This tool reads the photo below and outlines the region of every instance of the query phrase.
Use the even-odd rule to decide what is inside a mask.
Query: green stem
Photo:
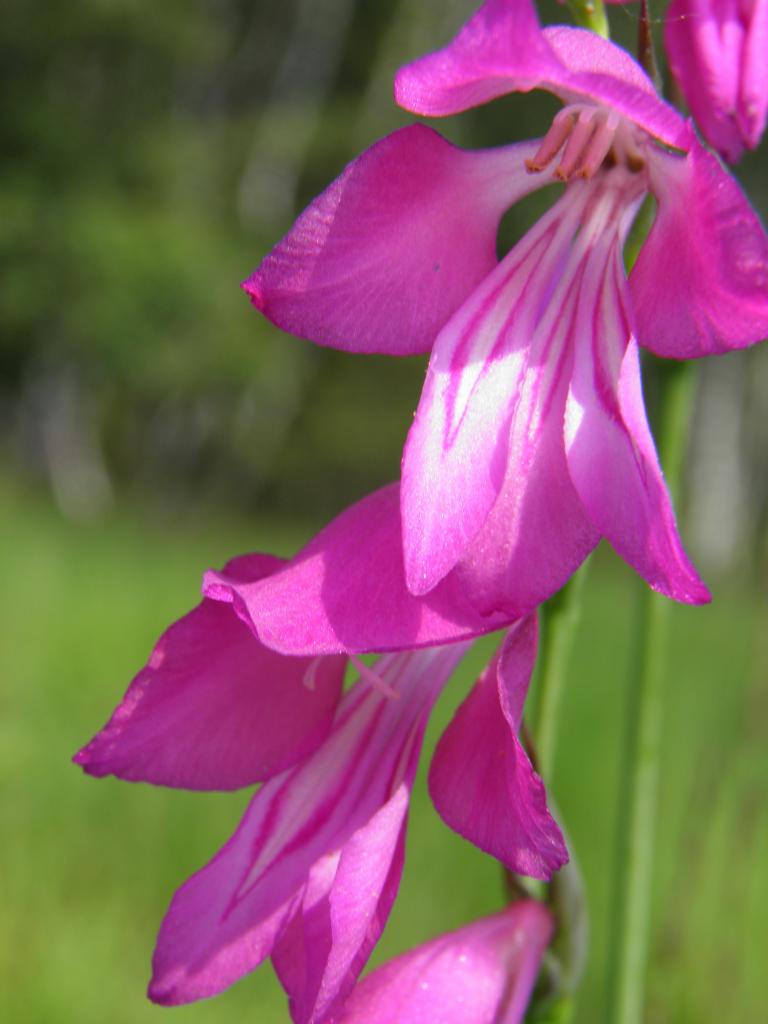
[[[607,39],[610,35],[608,22],[603,0],[568,0],[568,5],[575,21],[579,26],[590,30]]]
[[[635,647],[626,714],[617,821],[617,857],[614,880],[613,913],[610,930],[606,1024],[641,1024],[645,999],[645,984],[651,922],[651,905],[663,716],[663,703],[670,602],[643,585],[639,594],[635,628]],[[678,491],[689,421],[695,376],[690,364],[667,363],[658,365],[660,380],[658,437],[660,452],[672,493]]]
[[[562,697],[576,630],[580,616],[580,595],[586,573],[586,563],[558,593],[541,608],[541,638],[539,646],[539,662],[532,730],[536,749],[537,769],[544,780],[548,782],[552,777]]]

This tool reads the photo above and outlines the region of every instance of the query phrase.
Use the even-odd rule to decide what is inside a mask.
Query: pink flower
[[[165,633],[104,730],[74,758],[90,773],[196,789],[229,789],[265,779],[233,837],[213,860],[179,889],[160,930],[149,994],[157,1002],[175,1004],[214,995],[270,956],[289,997],[294,1021],[314,1024],[337,1012],[378,939],[396,895],[401,872],[408,803],[424,731],[431,708],[466,649],[467,642],[387,654],[372,669],[360,665],[361,679],[342,697],[346,658],[336,654],[286,656],[266,647],[232,610],[247,611],[242,592],[294,574],[313,561],[301,555],[286,565],[263,555],[239,557],[209,579],[207,599]],[[451,827],[518,873],[546,879],[568,859],[562,837],[547,808],[544,790],[517,738],[535,654],[537,622],[533,617],[513,627],[499,652],[458,711],[436,749],[429,783],[437,809]],[[401,575],[382,565],[383,588],[369,594],[365,614],[374,619],[391,605],[385,586],[404,586]],[[293,587],[293,622],[317,623],[327,611],[313,607],[312,588]],[[439,632],[446,623],[438,614],[424,620]],[[359,568],[351,558],[343,568],[353,580]],[[353,587],[347,600],[360,603]]]
[[[665,42],[672,71],[706,140],[732,164],[740,158],[745,148],[752,149],[758,145],[764,131],[768,109],[768,2],[764,0],[672,0],[665,18]]]
[[[550,912],[540,903],[525,899],[497,914],[437,938],[381,966],[366,977],[353,992],[338,1019],[338,1024],[518,1024],[523,1021],[542,958],[552,936],[553,924]]]
[[[688,123],[657,96],[648,77],[624,51],[590,32],[562,27],[541,30],[529,0],[488,0],[448,47],[400,70],[395,93],[401,105],[421,115],[451,115],[514,90],[549,89],[566,103],[542,140],[474,153],[460,151],[423,125],[408,127],[372,146],[314,201],[245,285],[255,304],[280,327],[316,341],[352,351],[404,354],[432,350],[420,405],[405,448],[401,493],[405,580],[411,595],[427,597],[449,581],[480,614],[521,617],[561,587],[602,536],[659,592],[684,602],[705,602],[709,595],[683,549],[646,418],[641,389],[638,345],[665,357],[688,358],[748,345],[768,334],[768,238],[736,183],[697,142]],[[496,229],[504,211],[522,195],[557,180],[568,184],[551,209],[499,264],[495,254]],[[622,250],[634,217],[649,192],[657,199],[656,219],[627,282]]]

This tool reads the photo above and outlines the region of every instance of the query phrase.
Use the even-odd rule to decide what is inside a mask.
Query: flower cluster
[[[355,352],[431,353],[424,389],[405,447],[401,479],[348,508],[286,563],[265,555],[246,555],[205,576],[203,603],[166,631],[107,725],[75,758],[88,773],[194,789],[231,789],[262,782],[233,838],[175,895],[159,935],[149,996],[169,1005],[212,996],[271,956],[297,1024],[522,1020],[555,923],[547,905],[527,899],[404,955],[355,984],[386,922],[401,876],[409,798],[428,714],[473,638],[503,628],[507,635],[437,745],[428,777],[433,802],[446,824],[515,873],[547,881],[568,859],[564,841],[519,734],[537,643],[536,608],[564,585],[602,537],[656,590],[680,602],[701,603],[710,597],[683,547],[647,420],[641,386],[639,349],[682,360],[750,345],[768,335],[768,238],[739,186],[625,51],[583,28],[541,28],[530,0],[487,0],[447,46],[399,70],[395,98],[409,112],[434,117],[456,114],[507,93],[546,89],[564,104],[538,140],[467,153],[418,123],[374,144],[314,201],[244,285],[256,307],[281,328],[317,343]],[[674,0],[666,27],[673,66],[705,137],[731,159],[759,140],[767,107],[765,2],[722,4]],[[525,194],[552,184],[562,186],[550,209],[499,262],[495,236],[503,213]],[[655,199],[654,221],[628,276],[623,255],[630,230],[647,196]],[[725,8],[742,28],[721,62],[710,43]],[[373,665],[357,657],[368,651],[382,655]],[[350,662],[359,679],[344,690]]]

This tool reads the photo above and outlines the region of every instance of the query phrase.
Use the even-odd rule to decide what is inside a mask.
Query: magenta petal
[[[764,130],[768,108],[768,6],[763,0],[740,2],[736,0],[672,0],[665,18],[665,42],[672,72],[705,139],[732,164],[739,159],[744,149],[757,147]]]
[[[652,82],[637,62],[619,46],[589,30],[558,25],[545,28],[542,33],[566,71],[553,77],[551,84],[542,84],[542,88],[550,88],[566,102],[590,101],[611,108],[659,140],[671,146],[687,149],[692,139],[692,132],[680,113],[658,96]]]
[[[521,1024],[536,980],[540,964],[554,929],[551,914],[543,904],[528,899],[516,903],[497,914],[435,939],[386,963],[367,976],[348,999],[339,1024],[514,1024]]]
[[[661,356],[676,358],[691,358],[743,347],[768,337],[768,236],[735,180],[722,167],[717,159],[696,142],[685,159],[658,152],[650,165],[652,189],[658,201],[657,217],[629,278],[639,344]]]
[[[500,392],[507,396],[506,407],[500,415],[506,435],[504,476],[497,497],[482,526],[456,565],[455,573],[472,603],[483,613],[504,612],[512,619],[526,614],[562,586],[596,544],[600,536],[583,508],[566,467],[563,434],[563,415],[578,325],[576,314],[582,273],[578,237],[583,236],[585,209],[591,193],[589,184],[575,183],[508,256],[499,270],[519,264],[519,270],[509,281],[520,288],[507,317],[505,373],[499,381]],[[432,474],[425,473],[424,509],[430,499],[437,507],[433,513],[434,536],[445,549],[439,526],[449,535],[453,516],[466,523],[465,501],[470,510],[483,492],[483,472],[488,451],[472,451],[467,461],[474,476],[454,501],[438,502],[445,488]],[[422,550],[435,559],[436,543],[428,549],[429,523],[423,511],[412,532],[415,542],[409,553],[409,529],[404,530],[407,558]],[[478,414],[487,414],[487,402],[479,401]],[[477,373],[470,361],[466,373]]]
[[[467,592],[482,613],[503,610],[516,617],[524,614],[561,585],[595,543],[564,465],[562,426],[569,347],[567,343],[569,283],[563,270],[582,216],[587,189],[571,189],[515,247],[448,324],[436,342],[422,398],[404,451],[402,487],[403,536],[407,584],[413,593],[426,593],[456,565]],[[589,533],[587,546],[580,542]]]
[[[329,730],[343,682],[346,659],[338,656],[319,660],[283,657],[262,645],[227,606],[207,599],[168,629],[159,640],[145,668],[135,678],[107,726],[73,759],[95,777],[113,774],[123,779],[191,789],[233,789],[266,779],[309,754]],[[269,574],[282,563],[277,559],[256,555],[234,560],[225,571],[246,583]]]
[[[739,100],[738,119],[742,134],[749,148],[756,148],[762,138],[768,116],[768,61],[765,56],[768,51],[768,4],[763,0],[755,0],[751,6],[744,49]]]
[[[401,785],[390,799],[364,828],[359,829],[346,844],[340,857],[329,864],[324,861],[310,873],[310,881],[300,906],[281,935],[272,954],[273,965],[289,997],[291,1017],[295,1024],[314,1024],[332,1017],[353,987],[384,927],[396,897],[403,868],[406,822],[409,796],[407,786]]]
[[[547,809],[544,786],[530,764],[517,735],[521,722],[523,705],[535,659],[537,636],[535,616],[511,629],[501,652],[494,658],[460,708],[437,745],[429,776],[429,788],[437,810],[451,828],[517,873],[546,880],[569,859],[560,830]]]
[[[395,77],[395,96],[398,104],[408,110],[427,116],[440,116],[458,113],[513,91],[528,91],[552,75],[560,73],[561,67],[542,33],[534,7],[530,0],[487,0],[469,20],[450,44],[441,50],[427,55],[400,69]]]
[[[522,161],[528,154],[528,145],[468,153],[450,144],[428,127],[416,125],[399,130],[377,143],[349,165],[338,179],[305,210],[287,236],[275,247],[244,286],[256,306],[282,329],[319,343],[351,351],[404,355],[428,350],[440,328],[471,291],[496,264],[496,236],[501,215],[516,200],[544,183],[526,172]]]
[[[466,648],[459,646],[383,657],[376,666],[380,689],[361,681],[343,697],[331,732],[313,754],[299,765],[266,783],[254,797],[236,833],[215,858],[177,891],[161,928],[154,958],[150,997],[159,1003],[178,1004],[216,994],[260,963],[287,934],[288,945],[297,940],[297,928],[290,923],[297,914],[307,914],[307,936],[322,926],[324,939],[303,968],[290,974],[291,994],[299,1006],[330,1004],[353,977],[385,923],[379,915],[387,912],[399,877],[404,808],[402,802],[412,784],[426,721],[434,700]],[[331,920],[322,925],[321,917],[330,913]]]
[[[524,463],[510,460],[501,494],[470,549],[454,570],[468,597],[481,612],[506,614],[511,618],[522,617],[557,592],[569,579],[599,542],[600,534],[586,512],[568,473],[563,440],[564,393],[560,393],[556,404],[559,414],[542,419],[535,438],[535,444]]]
[[[677,112],[657,96],[651,82],[639,66],[621,48],[589,31],[558,26],[542,30],[530,0],[487,0],[449,45],[400,69],[395,80],[395,100],[406,109],[429,117],[454,114],[511,92],[540,88],[552,91],[566,102],[589,102],[611,107],[663,142],[673,146],[687,147],[691,132]]]
[[[620,554],[655,590],[684,603],[701,603],[710,600],[708,592],[686,554],[679,538],[670,499],[658,462],[643,403],[638,352],[625,304],[626,287],[619,239],[614,239],[602,257],[595,260],[589,270],[593,290],[591,297],[585,296],[583,316],[592,326],[576,358],[566,410],[566,442],[568,465],[575,487],[596,526]]]
[[[347,509],[277,573],[254,584],[242,584],[210,572],[206,578],[206,593],[220,600],[233,600],[238,613],[248,621],[265,644],[288,655],[392,650],[451,642],[493,631],[510,623],[507,615],[484,616],[474,608],[454,575],[448,577],[424,598],[414,597],[406,588],[404,576],[398,486],[391,484]]]

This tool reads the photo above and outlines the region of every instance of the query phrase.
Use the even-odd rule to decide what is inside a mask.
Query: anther
[[[615,162],[626,162],[630,170],[640,170],[644,165],[642,154],[636,146],[620,115],[613,111],[594,105],[570,105],[559,111],[533,158],[525,161],[528,172],[541,172],[561,153],[560,161],[553,174],[566,183],[576,175],[588,179],[593,177],[612,155]]]
[[[613,112],[607,112],[598,118],[596,127],[583,153],[583,158],[580,163],[579,174],[586,179],[593,177],[604,161],[612,147],[615,137],[620,125],[620,118]]]
[[[579,113],[565,147],[560,163],[555,171],[556,176],[564,181],[568,181],[573,174],[582,167],[582,158],[594,134],[596,108],[587,108]]]
[[[533,173],[542,171],[556,156],[571,133],[575,119],[573,108],[565,107],[558,112],[534,157],[525,161],[528,171]]]

